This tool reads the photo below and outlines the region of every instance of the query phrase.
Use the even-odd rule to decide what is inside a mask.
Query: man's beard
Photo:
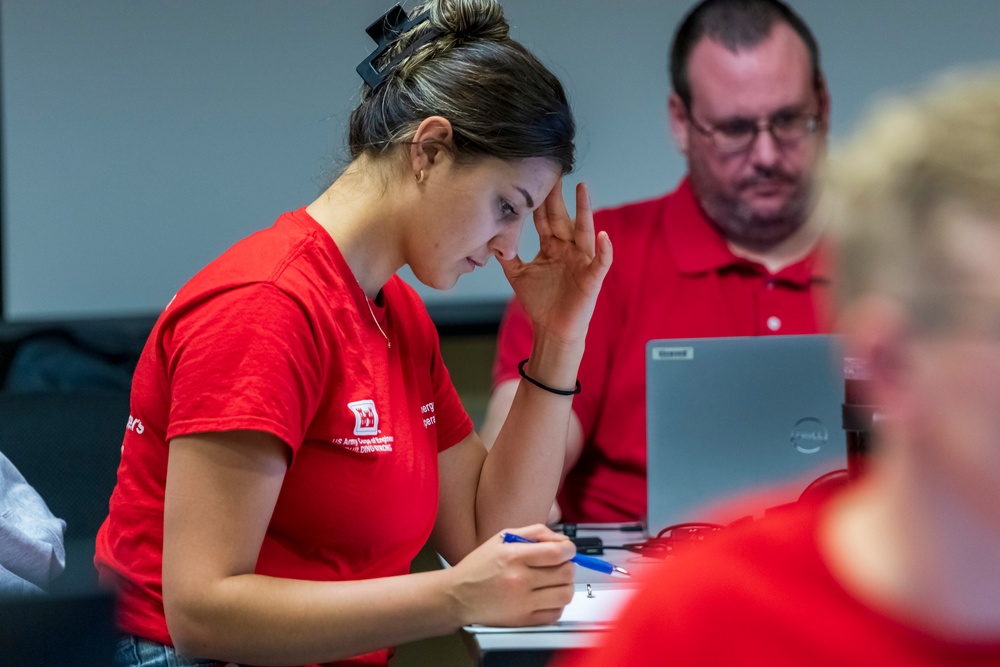
[[[795,179],[782,171],[764,175],[757,174],[738,183],[737,192],[742,192],[744,188],[758,180],[776,180],[796,185],[791,195],[779,210],[769,215],[760,215],[739,195],[731,196],[711,186],[703,188],[698,170],[692,169],[691,176],[693,188],[708,220],[724,238],[738,246],[755,251],[766,251],[778,245],[790,237],[805,224],[814,202],[813,189],[809,181],[804,179]]]

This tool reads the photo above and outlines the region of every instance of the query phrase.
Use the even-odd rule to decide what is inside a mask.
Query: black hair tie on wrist
[[[518,364],[519,375],[532,384],[548,392],[562,396],[569,396],[581,393],[581,386],[579,380],[576,380],[575,388],[572,390],[563,390],[550,387],[530,377],[525,373],[524,368],[529,359],[527,357]]]

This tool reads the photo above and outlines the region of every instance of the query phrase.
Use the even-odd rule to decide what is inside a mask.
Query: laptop
[[[666,527],[685,522],[727,522],[736,518],[720,510],[734,499],[754,492],[771,507],[796,500],[810,483],[829,471],[847,468],[846,438],[842,425],[842,405],[844,401],[843,357],[838,339],[832,335],[789,336],[650,340],[646,347],[647,407],[648,534],[654,536]],[[761,515],[763,509],[748,502],[742,514]]]

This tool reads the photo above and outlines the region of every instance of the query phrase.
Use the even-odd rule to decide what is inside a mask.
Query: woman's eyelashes
[[[500,199],[500,209],[502,218],[513,218],[517,217],[517,212],[514,206],[508,201],[504,199]]]

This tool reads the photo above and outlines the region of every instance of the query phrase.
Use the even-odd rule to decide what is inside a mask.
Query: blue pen
[[[571,562],[586,568],[610,575],[615,572],[624,575],[631,576],[626,570],[609,562],[594,557],[578,554],[571,559]],[[502,534],[504,543],[534,543],[536,540],[525,538],[515,534],[504,532]]]

